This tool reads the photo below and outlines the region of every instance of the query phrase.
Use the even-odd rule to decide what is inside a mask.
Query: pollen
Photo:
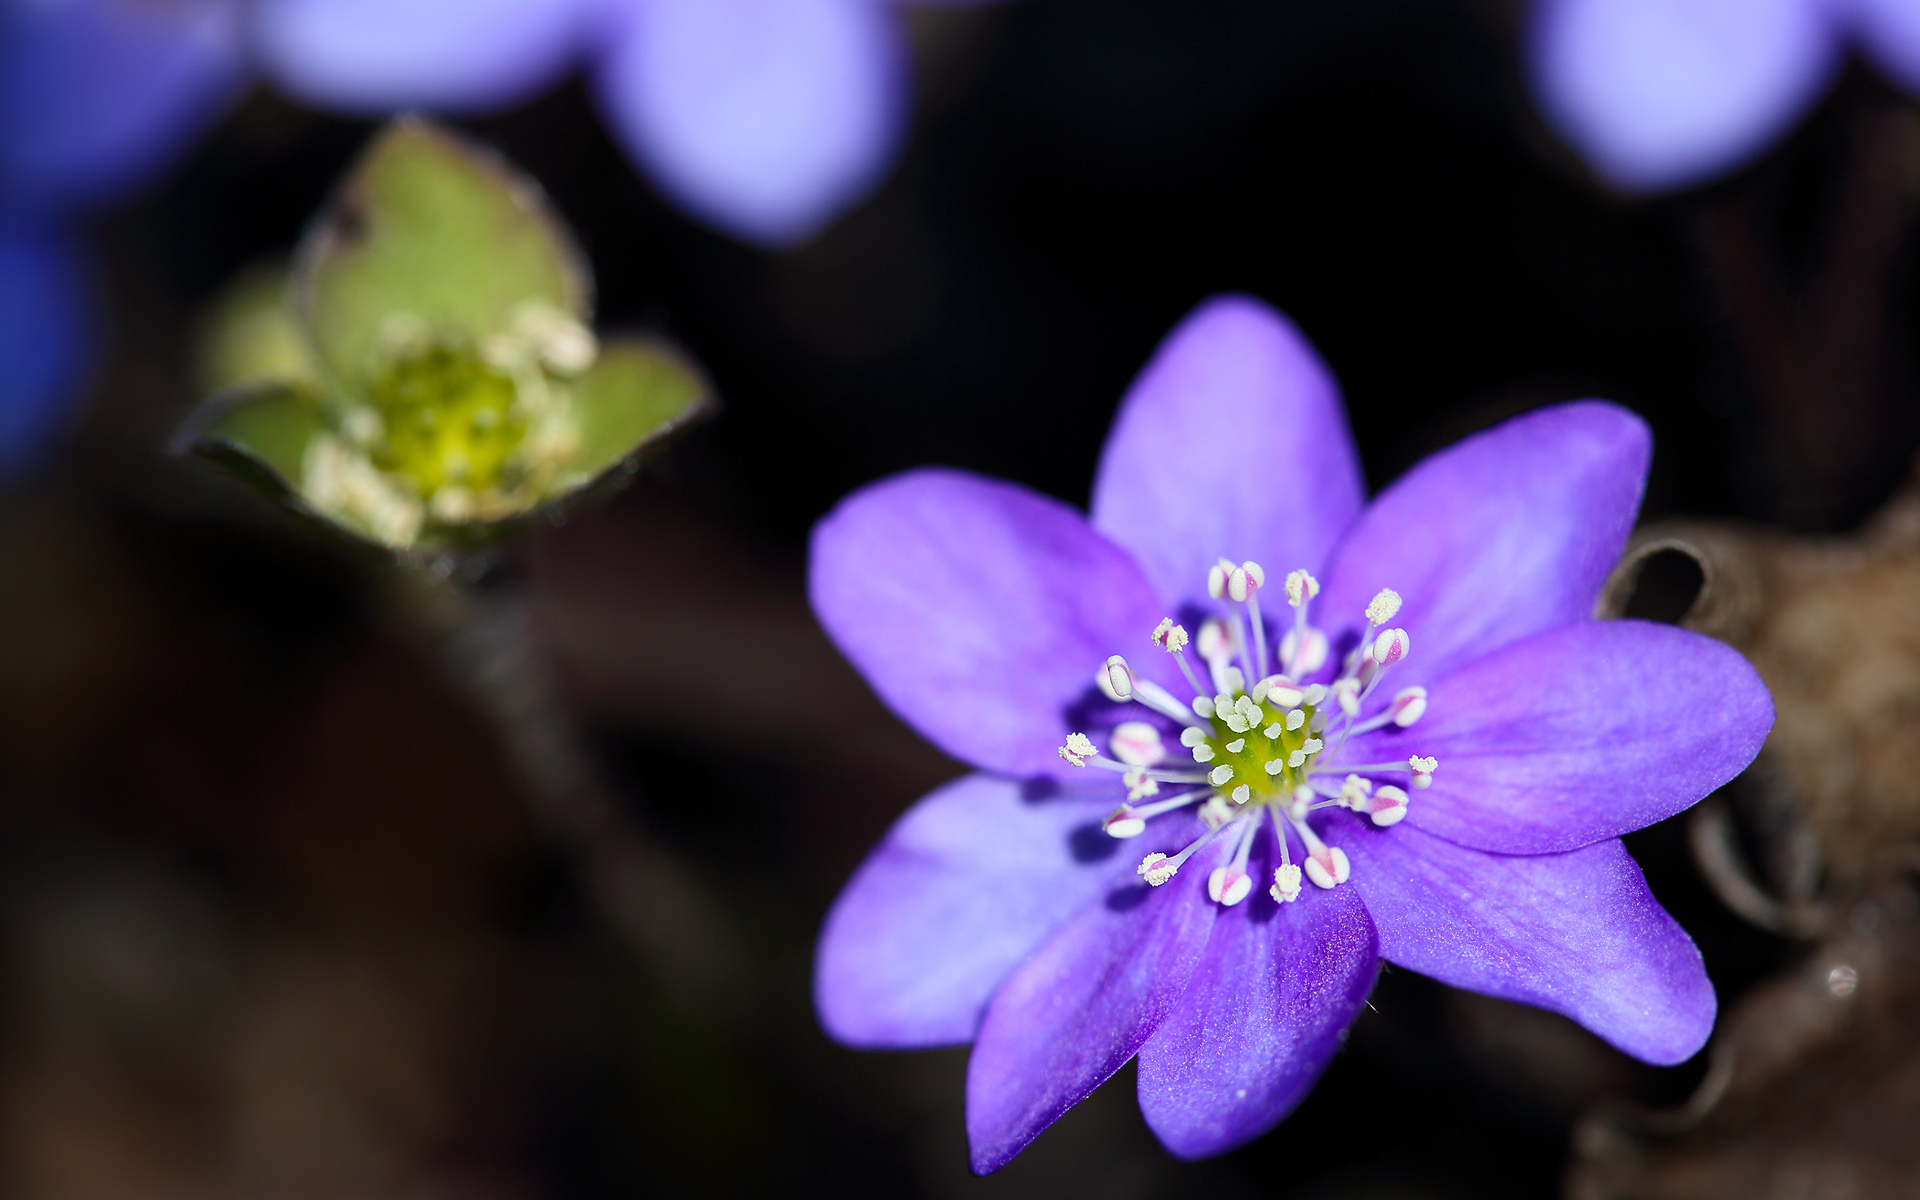
[[[1391,589],[1382,589],[1367,606],[1366,615],[1371,625],[1379,626],[1392,619],[1400,610],[1402,603],[1401,597]]]

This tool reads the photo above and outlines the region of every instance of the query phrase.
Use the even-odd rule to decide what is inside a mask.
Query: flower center
[[[1284,587],[1295,618],[1270,659],[1265,624],[1257,599],[1266,577],[1258,564],[1222,561],[1209,572],[1209,595],[1227,602],[1224,615],[1207,617],[1194,644],[1205,664],[1209,688],[1187,659],[1188,633],[1168,617],[1153,631],[1154,642],[1173,655],[1196,694],[1189,704],[1134,673],[1121,656],[1111,656],[1096,675],[1096,684],[1115,703],[1136,702],[1179,727],[1178,742],[1191,754],[1193,768],[1170,767],[1161,725],[1141,720],[1119,722],[1109,740],[1109,757],[1084,733],[1071,734],[1059,754],[1075,767],[1092,764],[1121,772],[1128,800],[1102,823],[1106,832],[1121,839],[1140,835],[1151,818],[1196,804],[1206,832],[1177,855],[1149,854],[1138,872],[1153,887],[1166,883],[1195,851],[1218,835],[1236,839],[1232,861],[1208,878],[1211,899],[1231,907],[1248,897],[1254,884],[1246,870],[1256,837],[1270,818],[1279,861],[1269,893],[1280,903],[1298,899],[1302,876],[1325,889],[1347,881],[1351,866],[1342,850],[1323,842],[1309,820],[1314,811],[1338,806],[1363,814],[1382,827],[1398,823],[1407,810],[1408,792],[1390,779],[1404,778],[1415,790],[1429,785],[1437,760],[1412,755],[1403,763],[1342,763],[1347,739],[1391,724],[1404,729],[1419,720],[1428,705],[1424,687],[1405,688],[1367,717],[1360,716],[1388,673],[1411,651],[1405,630],[1383,627],[1400,610],[1400,596],[1385,589],[1366,607],[1367,631],[1331,684],[1299,682],[1326,665],[1329,639],[1306,619],[1319,584],[1304,570],[1289,574]],[[1306,852],[1302,865],[1293,865],[1289,833]],[[1191,786],[1161,799],[1162,784]]]

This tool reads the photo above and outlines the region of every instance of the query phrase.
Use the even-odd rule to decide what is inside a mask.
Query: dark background
[[[802,599],[806,531],[841,494],[889,472],[929,462],[971,467],[1083,503],[1113,406],[1160,336],[1207,294],[1246,290],[1293,316],[1339,377],[1372,487],[1459,435],[1536,404],[1597,394],[1641,412],[1657,435],[1646,514],[1727,514],[1817,531],[1849,529],[1895,486],[1919,437],[1908,380],[1914,115],[1865,69],[1854,68],[1807,125],[1755,167],[1700,192],[1637,203],[1606,194],[1537,121],[1516,66],[1517,6],[1488,0],[1033,0],[1000,8],[916,13],[918,116],[904,160],[878,193],[797,252],[761,254],[695,226],[658,200],[611,145],[578,82],[468,129],[542,180],[594,262],[601,327],[663,330],[706,364],[725,406],[608,506],[536,535],[515,560],[569,707],[635,823],[679,868],[708,959],[692,974],[621,939],[581,883],[576,855],[542,830],[483,713],[446,666],[430,605],[383,567],[158,449],[196,397],[192,358],[200,311],[237,270],[284,254],[371,130],[252,93],[177,172],[93,230],[110,347],[77,430],[47,469],[0,499],[0,897],[6,942],[0,1116],[9,1194],[48,1196],[1194,1195],[1440,1197],[1556,1195],[1574,1117],[1605,1094],[1676,1104],[1704,1068],[1640,1068],[1561,1020],[1389,972],[1319,1089],[1277,1132],[1219,1161],[1182,1166],[1161,1152],[1133,1109],[1129,1069],[987,1182],[966,1175],[961,1116],[964,1051],[885,1056],[837,1049],[813,1025],[807,993],[812,934],[844,877],[904,806],[958,769],[889,718],[815,631]],[[1673,828],[1630,838],[1657,893],[1701,944],[1725,1006],[1786,953],[1716,906]]]

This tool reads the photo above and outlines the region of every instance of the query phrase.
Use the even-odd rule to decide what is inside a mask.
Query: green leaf
[[[307,448],[313,438],[328,431],[319,406],[308,391],[294,384],[271,381],[230,389],[205,402],[183,427],[176,446],[222,463],[277,494],[299,491]]]
[[[516,307],[540,300],[587,321],[591,286],[581,257],[538,186],[495,155],[422,120],[408,118],[390,124],[373,142],[301,247],[294,282],[294,307],[327,371],[350,392],[376,367],[384,339],[396,318],[476,341],[507,326]]]
[[[593,478],[632,456],[647,444],[707,412],[711,405],[711,393],[701,372],[686,358],[664,343],[636,340],[605,341],[593,366],[570,384],[581,450],[569,474],[576,482]]]
[[[321,382],[310,351],[286,303],[288,272],[283,264],[256,264],[237,275],[216,298],[203,321],[196,365],[205,392],[214,393],[237,386],[272,380],[297,382],[317,391]]]

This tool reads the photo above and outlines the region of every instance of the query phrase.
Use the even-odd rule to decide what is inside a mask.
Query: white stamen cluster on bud
[[[1437,759],[1433,757],[1411,756],[1408,760],[1412,786],[1417,789],[1423,789],[1431,786],[1433,772],[1437,767]]]
[[[1401,597],[1391,589],[1382,589],[1369,603],[1366,609],[1366,615],[1371,626],[1377,627],[1383,625],[1397,614],[1402,604]]]
[[[1264,585],[1264,571],[1257,563],[1247,561],[1229,571],[1226,580],[1226,592],[1228,597],[1236,603],[1244,603],[1250,601]]]
[[[1315,578],[1305,570],[1294,570],[1287,575],[1285,582],[1285,590],[1289,605],[1295,608],[1301,607],[1319,593],[1320,586]]]
[[[1252,878],[1243,871],[1232,866],[1224,866],[1215,869],[1209,876],[1208,885],[1209,896],[1215,901],[1227,907],[1235,906],[1246,898],[1252,888]]]
[[[1086,759],[1098,755],[1097,747],[1085,734],[1076,732],[1069,734],[1065,745],[1059,748],[1058,754],[1075,767],[1084,767]]]
[[[1177,873],[1178,865],[1164,854],[1155,852],[1146,856],[1136,870],[1150,885],[1157,887],[1163,885]]]
[[[1382,631],[1375,640],[1371,649],[1373,660],[1382,667],[1392,666],[1405,657],[1410,649],[1410,639],[1405,630],[1396,628]]]
[[[1350,876],[1350,866],[1347,857],[1339,847],[1322,845],[1313,850],[1305,864],[1305,874],[1321,889],[1329,889],[1347,881]]]
[[[1423,716],[1427,707],[1427,690],[1420,686],[1413,686],[1396,693],[1388,710],[1392,723],[1401,728],[1409,727]]]
[[[1115,759],[1130,766],[1145,767],[1156,765],[1166,757],[1166,751],[1159,730],[1154,726],[1145,722],[1129,721],[1116,725],[1109,739],[1109,751]]]
[[[1109,657],[1096,676],[1096,683],[1108,698],[1117,702],[1125,702],[1132,698],[1134,689],[1132,672],[1124,657],[1117,654]]]
[[[1171,618],[1164,618],[1151,634],[1153,642],[1172,653],[1178,653],[1190,642],[1187,632],[1182,626],[1175,624]]]
[[[1301,892],[1302,869],[1296,865],[1289,863],[1275,868],[1273,884],[1269,893],[1276,902],[1287,903],[1297,900]]]

